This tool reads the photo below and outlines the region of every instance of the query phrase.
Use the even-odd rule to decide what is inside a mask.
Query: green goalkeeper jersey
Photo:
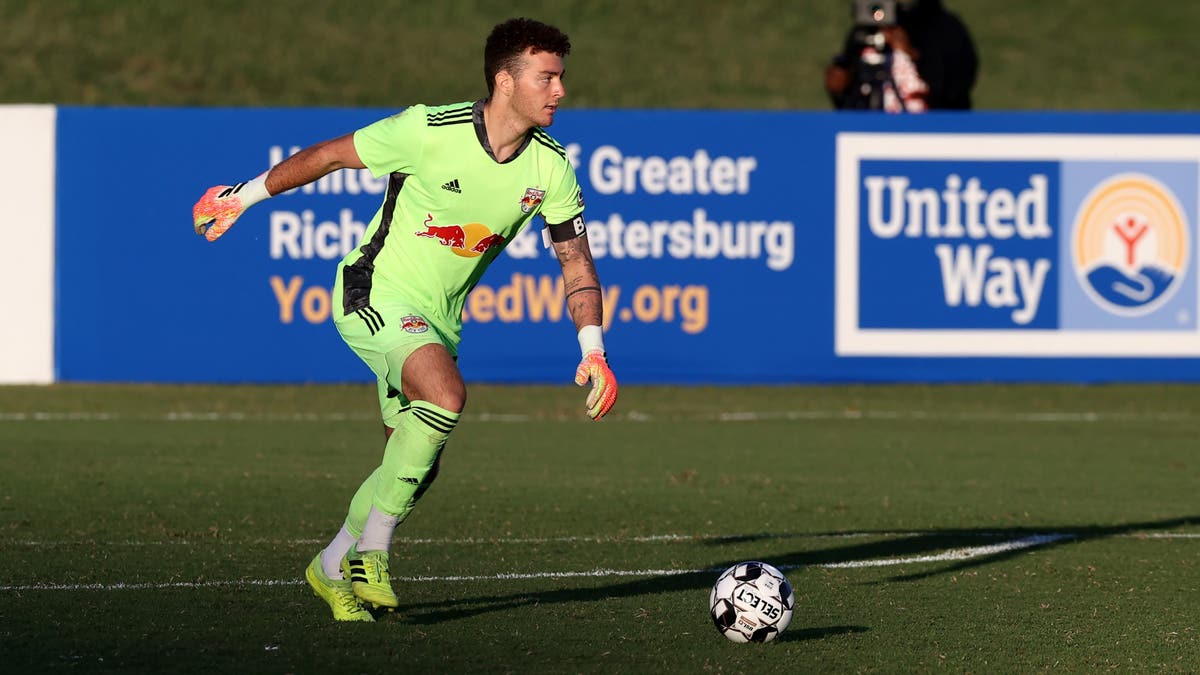
[[[563,147],[540,128],[531,129],[522,147],[504,163],[495,161],[483,122],[483,101],[437,106],[417,105],[354,132],[354,145],[363,163],[376,177],[389,176],[384,202],[369,224],[358,248],[345,255],[338,268],[343,314],[349,314],[384,296],[404,301],[424,309],[434,321],[457,336],[461,330],[461,313],[469,291],[477,284],[488,265],[539,212],[549,224],[567,223],[583,212],[583,200],[574,171]]]

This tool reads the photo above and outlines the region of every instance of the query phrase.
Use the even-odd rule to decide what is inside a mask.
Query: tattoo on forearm
[[[594,293],[582,293],[567,300],[567,309],[575,324],[577,329],[587,325],[600,325],[603,318],[603,304],[601,290],[596,288]]]
[[[568,245],[561,244],[556,246],[556,253],[560,264],[567,264],[573,261],[577,254],[577,249]]]
[[[603,290],[600,285],[586,236],[555,244],[555,250],[563,270],[565,297],[568,311],[575,322],[577,328],[586,325],[599,325],[603,317]]]
[[[575,289],[566,294],[566,299],[570,298],[575,294],[587,291],[594,291],[598,293],[602,292],[600,286],[587,286]]]
[[[563,242],[559,242],[554,245],[556,253],[559,259],[560,263],[565,264],[575,261],[580,258],[590,262],[591,260],[590,250],[586,236],[583,236]]]

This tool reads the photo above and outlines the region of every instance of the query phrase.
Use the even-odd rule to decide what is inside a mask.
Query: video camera
[[[892,26],[897,25],[897,0],[852,0],[852,12],[855,23],[854,37],[861,46],[871,46],[882,53],[887,47],[881,29]]]
[[[878,28],[895,25],[897,21],[897,0],[853,0],[852,8],[856,26],[864,28]]]
[[[852,12],[854,20],[853,39],[860,52],[853,68],[853,83],[838,106],[843,109],[862,109],[881,110],[883,106],[884,86],[890,83],[894,89],[891,71],[891,51],[882,29],[897,25],[897,0],[851,0]]]

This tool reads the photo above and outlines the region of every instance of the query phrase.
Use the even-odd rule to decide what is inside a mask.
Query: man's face
[[[532,53],[528,48],[521,58],[522,67],[518,75],[514,76],[513,97],[513,107],[533,125],[547,127],[551,125],[560,100],[566,95],[563,80],[565,69],[563,57],[547,52]]]

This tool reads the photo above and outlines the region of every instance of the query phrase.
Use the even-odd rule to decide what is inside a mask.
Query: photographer
[[[965,25],[956,15],[945,10],[939,0],[851,0],[856,25],[849,32],[842,52],[835,56],[825,73],[825,86],[836,109],[880,110],[891,112],[923,112],[930,109],[971,109],[970,93],[976,78],[978,60],[972,39]]]

